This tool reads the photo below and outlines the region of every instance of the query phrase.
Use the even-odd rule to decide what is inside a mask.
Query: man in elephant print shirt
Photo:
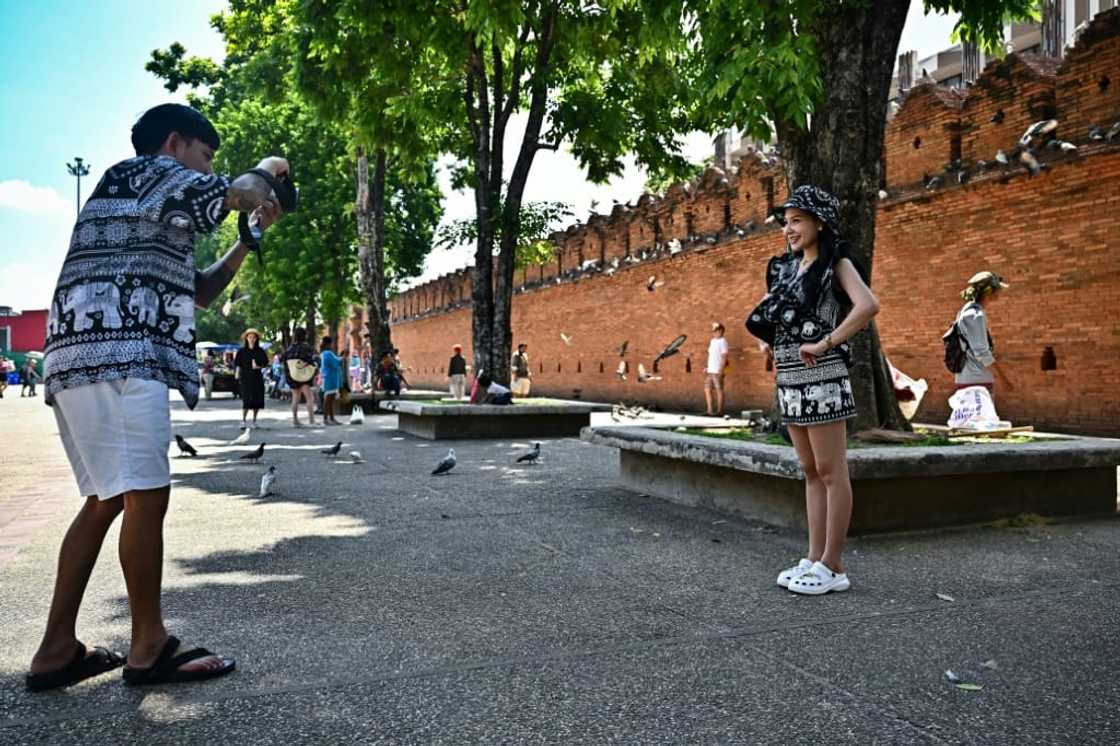
[[[281,214],[271,188],[289,170],[286,160],[271,156],[235,179],[213,175],[211,163],[220,143],[216,130],[198,111],[179,104],[164,104],[147,111],[133,127],[131,140],[137,155],[108,168],[79,214],[50,305],[45,361],[45,389],[83,504],[62,542],[46,631],[33,658],[26,683],[34,691],[64,687],[121,666],[126,659],[110,650],[85,646],[75,635],[76,619],[86,585],[110,525],[123,513],[118,550],[127,588],[132,634],[124,676],[128,683],[151,684],[196,680],[230,673],[235,662],[195,646],[183,645],[165,629],[161,609],[162,529],[170,494],[169,444],[171,439],[169,389],[177,389],[190,408],[197,403],[199,386],[195,356],[194,305],[207,306],[226,288],[250,248],[239,241],[208,269],[196,270],[193,247],[195,235],[212,232],[232,209],[248,213],[264,229]]]

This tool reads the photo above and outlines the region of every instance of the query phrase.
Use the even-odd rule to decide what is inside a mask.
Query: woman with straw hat
[[[263,369],[268,366],[268,357],[260,345],[260,332],[254,328],[248,328],[241,336],[243,345],[238,351],[235,358],[235,375],[238,379],[243,410],[242,415],[241,429],[247,428],[246,419],[248,412],[252,410],[252,426],[256,428],[258,412],[265,404],[265,396],[263,376]]]

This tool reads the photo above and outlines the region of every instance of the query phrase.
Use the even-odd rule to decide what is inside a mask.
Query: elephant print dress
[[[58,391],[94,383],[130,378],[159,381],[179,391],[192,409],[199,399],[194,314],[195,272],[193,243],[196,233],[211,233],[226,217],[224,205],[229,179],[193,171],[170,156],[140,156],[123,161],[108,169],[79,214],[51,302],[45,356],[46,403],[50,404]]]
[[[771,260],[768,271],[769,297],[777,301],[773,306],[775,323],[773,349],[780,410],[785,424],[812,426],[853,418],[856,412],[848,371],[849,347],[844,342],[818,358],[816,366],[808,367],[799,358],[800,345],[819,341],[836,328],[840,315],[840,306],[833,288],[833,271],[831,267],[825,270],[816,308],[808,308],[803,280],[806,275],[798,273],[799,256],[791,254]]]

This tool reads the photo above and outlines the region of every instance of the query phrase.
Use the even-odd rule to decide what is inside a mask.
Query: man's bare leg
[[[169,485],[158,489],[129,491],[124,494],[124,514],[119,545],[120,559],[125,578],[132,621],[132,636],[127,665],[134,668],[148,668],[153,664],[166,643],[168,634],[162,620],[161,599],[163,549],[163,522],[169,502]],[[182,665],[179,670],[190,671],[217,668],[222,665],[221,659],[211,656]],[[190,646],[182,645],[180,651],[191,650]]]
[[[60,548],[56,580],[45,634],[30,666],[31,673],[44,673],[61,669],[69,663],[74,656],[79,642],[76,635],[76,620],[89,578],[97,559],[107,531],[124,506],[120,495],[102,502],[97,496],[89,496],[68,530]]]

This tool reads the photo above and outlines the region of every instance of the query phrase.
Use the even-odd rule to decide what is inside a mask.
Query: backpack
[[[961,333],[956,318],[953,323],[942,337],[944,349],[944,362],[947,369],[954,374],[960,373],[964,368],[967,361],[967,342]]]

